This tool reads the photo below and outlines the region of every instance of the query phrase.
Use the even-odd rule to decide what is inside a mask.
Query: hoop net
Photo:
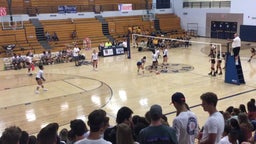
[[[140,41],[140,40],[144,40],[145,41],[149,39],[158,40],[160,39],[161,40],[172,42],[177,42],[184,43],[188,41],[188,40],[177,39],[164,37],[157,37],[148,35],[132,34],[132,45],[133,47],[137,47],[137,46]],[[189,40],[189,43],[192,44],[200,44],[207,45],[207,47],[211,48],[210,45],[214,45],[215,47],[216,52],[220,53],[220,54],[219,58],[217,54],[215,55],[216,59],[221,59],[223,58],[222,51],[222,45],[221,43],[205,42],[197,41],[193,41]]]

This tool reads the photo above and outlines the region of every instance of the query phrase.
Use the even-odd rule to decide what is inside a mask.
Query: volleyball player
[[[39,65],[39,70],[36,76],[36,80],[38,85],[36,88],[36,89],[35,93],[37,94],[41,93],[39,91],[40,86],[44,91],[46,91],[49,89],[44,88],[43,81],[47,81],[46,80],[43,75],[44,71],[43,73],[44,68],[43,65]]]
[[[93,70],[97,70],[98,66],[98,54],[94,48],[91,59],[93,66]]]
[[[153,69],[157,70],[158,64],[158,54],[154,51],[156,50],[152,50],[152,64],[151,69]]]
[[[251,62],[251,59],[256,55],[256,51],[255,48],[251,48],[250,50],[251,54],[250,59],[249,58],[248,62]]]
[[[210,58],[211,66],[211,71],[207,74],[209,75],[216,76],[215,71],[215,63],[216,63],[215,59],[216,51],[215,50],[211,50],[211,53],[209,54]]]
[[[219,75],[222,75],[222,71],[221,64],[222,63],[221,54],[219,50],[218,49],[217,57],[217,61],[215,74],[217,74],[219,69],[219,72],[220,70]]]
[[[143,75],[144,73],[144,67],[146,60],[146,56],[144,56],[141,60],[137,62],[137,74],[138,72],[138,75],[141,68]]]
[[[33,71],[32,66],[33,68],[32,57],[28,54],[30,54],[29,51],[26,55],[26,59],[25,60],[28,70],[27,72],[29,76],[32,76],[33,75],[31,71],[31,68]]]
[[[167,47],[164,47],[163,54],[163,65],[167,65],[168,57],[168,51]]]

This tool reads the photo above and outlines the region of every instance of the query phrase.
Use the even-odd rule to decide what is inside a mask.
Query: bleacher
[[[159,21],[161,31],[165,32],[172,38],[183,37],[184,35],[184,31],[181,27],[180,20],[180,18],[174,14],[157,14],[156,17]]]
[[[130,27],[134,27],[135,26],[140,27],[142,31],[146,31],[145,30],[152,32],[150,31],[154,31],[154,29],[152,29],[153,24],[154,25],[153,21],[144,21],[142,20],[142,16],[125,16],[123,17],[111,17],[105,18],[108,23],[110,34],[115,38],[122,37],[123,35],[127,35],[129,26]]]
[[[77,19],[51,20],[47,20],[41,21],[42,24],[44,28],[45,32],[50,32],[48,33],[53,34],[53,32],[56,32],[58,36],[59,40],[60,41],[52,41],[48,43],[50,43],[52,47],[54,47],[53,51],[57,51],[63,49],[66,45],[70,45],[75,41],[77,42],[79,47],[83,49],[83,40],[88,37],[91,41],[92,47],[96,47],[98,46],[100,42],[104,41],[104,42],[109,40],[103,35],[102,30],[102,26],[100,22],[94,18],[80,18],[82,19]],[[71,36],[71,35],[75,29],[77,33],[77,37],[74,41]]]

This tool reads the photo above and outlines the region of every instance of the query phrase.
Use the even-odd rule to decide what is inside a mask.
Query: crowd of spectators
[[[256,112],[255,99],[251,99],[247,104],[247,108],[243,103],[237,108],[230,106],[224,111],[218,111],[216,107],[217,106],[218,98],[216,94],[211,92],[206,92],[201,95],[202,104],[201,105],[204,111],[208,112],[209,116],[205,123],[201,128],[198,124],[198,119],[195,113],[190,110],[185,97],[182,93],[176,92],[171,97],[171,104],[176,108],[176,116],[170,125],[167,118],[162,112],[162,107],[157,104],[151,106],[144,116],[133,115],[133,110],[128,107],[124,106],[119,109],[116,116],[116,125],[110,127],[108,114],[102,109],[96,109],[89,114],[87,124],[82,119],[77,119],[71,120],[69,124],[70,128],[69,130],[64,128],[59,131],[59,123],[51,123],[42,128],[36,136],[30,135],[25,131],[16,126],[11,126],[5,129],[0,139],[0,144],[90,144],[94,143],[101,144],[154,144],[158,143],[165,144],[192,144],[197,142],[201,144],[239,144],[255,144]]]

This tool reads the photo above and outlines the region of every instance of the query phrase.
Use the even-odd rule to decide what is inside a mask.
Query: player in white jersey
[[[93,66],[93,70],[97,70],[98,66],[98,51],[97,53],[95,49],[94,48],[91,59]]]
[[[49,90],[45,88],[44,89],[43,81],[47,81],[46,80],[43,75],[44,72],[43,71],[44,68],[43,65],[39,65],[39,70],[36,76],[36,80],[38,85],[36,88],[35,94],[36,93],[37,94],[41,93],[39,91],[40,87],[45,91]]]
[[[166,46],[163,51],[163,65],[167,65],[168,57],[168,50]]]
[[[27,66],[28,70],[27,72],[29,76],[30,76],[34,75],[31,73],[31,68],[33,71],[32,67],[33,65],[32,61],[32,57],[28,54],[30,54],[29,51],[26,55],[25,62]]]
[[[189,110],[185,100],[185,97],[182,93],[178,92],[177,92],[172,95],[171,102],[173,104],[177,111],[177,116],[174,118],[173,123],[173,127],[176,131],[176,133],[177,139],[179,144],[193,144],[195,143],[195,139],[197,136],[199,132],[199,130],[197,118],[195,114]]]

